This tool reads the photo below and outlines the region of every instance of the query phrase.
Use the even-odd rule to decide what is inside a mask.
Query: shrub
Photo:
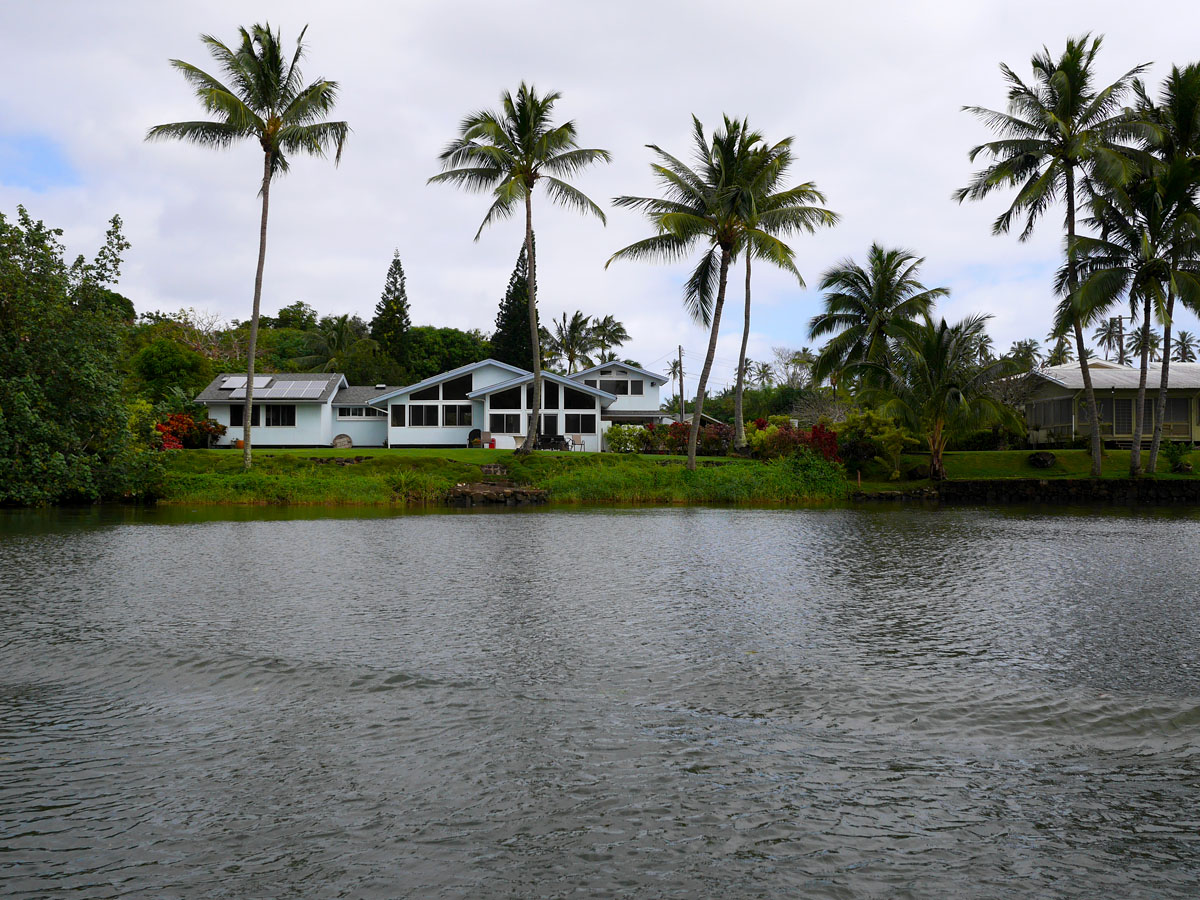
[[[606,438],[609,450],[618,453],[632,453],[639,452],[645,445],[640,434],[644,429],[636,425],[628,425],[612,424],[606,432]]]
[[[732,443],[733,433],[732,426],[722,423],[715,423],[702,426],[699,431],[697,443],[697,454],[708,456],[722,456],[727,454]]]
[[[850,413],[838,429],[838,448],[840,456],[847,468],[859,471],[871,463],[878,463],[886,468],[889,480],[900,478],[899,467],[901,455],[906,446],[914,446],[919,442],[898,425],[894,419],[869,409],[859,411]]]
[[[225,426],[209,418],[197,420],[190,415],[183,413],[176,413],[169,416],[166,421],[154,426],[163,435],[163,449],[200,449],[208,447],[211,439],[223,436],[227,430]]]
[[[1182,442],[1164,441],[1161,446],[1161,452],[1164,458],[1168,463],[1172,472],[1182,471],[1184,463],[1192,451],[1190,445]]]

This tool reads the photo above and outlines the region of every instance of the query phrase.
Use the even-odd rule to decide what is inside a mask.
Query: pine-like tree
[[[528,263],[524,243],[520,253],[495,321],[496,328],[491,340],[494,359],[529,370],[533,369],[533,364],[528,304],[529,296]]]
[[[406,288],[406,279],[397,248],[388,270],[381,298],[375,309],[375,315],[370,324],[371,338],[376,341],[383,351],[401,365],[407,365],[408,335],[411,324]]]

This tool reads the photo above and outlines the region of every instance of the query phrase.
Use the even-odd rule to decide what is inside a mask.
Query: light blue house
[[[255,376],[254,442],[258,446],[330,446],[338,436],[355,446],[426,447],[468,447],[474,442],[513,450],[524,441],[532,405],[532,372],[489,358],[403,387],[349,385],[341,374],[283,374]],[[659,411],[659,390],[667,378],[627,364],[611,363],[568,376],[543,371],[543,395],[540,434],[563,436],[574,448],[595,451],[605,449],[604,433],[612,423],[670,422],[670,416]],[[209,415],[229,428],[219,445],[236,442],[242,421],[246,376],[226,374],[215,379],[196,399],[209,407]]]

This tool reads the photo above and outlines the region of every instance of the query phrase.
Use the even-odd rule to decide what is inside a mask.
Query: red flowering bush
[[[690,424],[682,422],[673,422],[666,429],[666,435],[663,445],[667,452],[676,454],[685,453],[690,435]]]
[[[226,427],[212,419],[203,419],[197,420],[190,415],[182,413],[173,413],[165,422],[155,425],[156,430],[162,435],[163,449],[203,448],[208,446],[210,439],[222,436],[226,433]]]
[[[722,423],[714,423],[701,427],[698,438],[697,449],[698,454],[708,456],[721,456],[727,454],[732,443],[733,431],[732,426]]]
[[[769,424],[766,418],[760,417],[753,420],[753,423],[756,429],[760,431],[766,430]]]

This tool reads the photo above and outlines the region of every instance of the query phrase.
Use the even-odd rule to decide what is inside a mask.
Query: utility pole
[[[1125,365],[1125,353],[1126,355],[1123,322],[1124,324],[1124,316],[1118,315],[1117,317],[1119,337],[1119,349],[1118,353],[1119,357],[1118,361],[1120,365]]]
[[[684,413],[684,373],[682,360],[683,356],[682,346],[678,344],[679,385],[679,412],[678,421],[682,424]]]

